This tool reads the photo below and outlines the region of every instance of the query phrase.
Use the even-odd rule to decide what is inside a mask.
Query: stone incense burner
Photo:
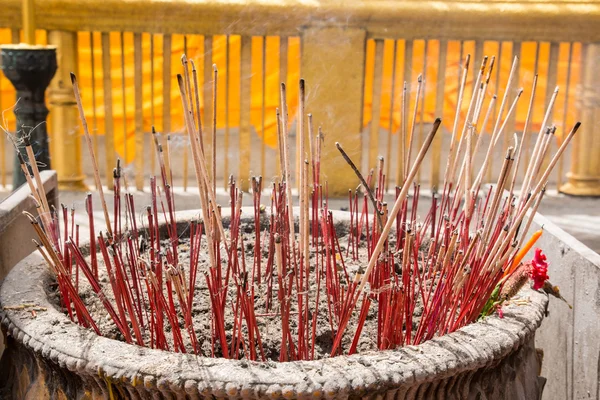
[[[447,335],[430,340],[418,346],[310,361],[275,363],[200,357],[193,355],[149,349],[102,337],[75,324],[49,300],[48,292],[54,279],[39,254],[32,254],[17,265],[3,282],[0,292],[0,303],[3,307],[2,326],[7,345],[2,360],[0,379],[0,398],[61,399],[133,398],[188,399],[434,399],[540,399],[544,379],[538,376],[541,364],[534,346],[535,332],[541,323],[547,303],[547,296],[526,288],[519,294],[528,301],[504,307],[504,318],[492,316]],[[177,213],[182,233],[186,222],[198,212]],[[337,220],[343,219],[344,213],[336,213]]]

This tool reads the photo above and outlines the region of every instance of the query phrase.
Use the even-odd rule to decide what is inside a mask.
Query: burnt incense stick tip
[[[417,78],[418,83],[422,83],[423,78],[422,75],[423,74],[419,74]]]
[[[77,80],[76,75],[72,72],[70,72],[71,81],[73,85],[77,84]]]
[[[182,54],[181,57],[181,61],[184,66],[187,62],[187,58],[185,54]]]
[[[483,59],[481,67],[481,72],[482,74],[485,69],[487,63],[488,57],[489,56],[485,56]]]
[[[488,75],[487,82],[489,82],[489,79],[492,73],[495,62],[495,56],[492,56],[491,60],[490,61],[489,70]]]
[[[194,60],[190,60],[190,64],[192,64],[192,72],[196,72],[196,63],[195,65]]]
[[[217,65],[215,62],[212,66],[214,72],[218,72]]]

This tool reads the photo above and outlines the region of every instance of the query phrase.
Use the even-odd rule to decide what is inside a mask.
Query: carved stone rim
[[[52,278],[42,258],[34,253],[15,266],[5,280],[0,290],[0,304],[7,307],[29,302],[48,309],[39,312],[34,320],[27,311],[9,310],[2,311],[2,324],[17,341],[45,358],[80,375],[99,376],[107,380],[133,386],[144,385],[148,390],[152,388],[233,398],[264,395],[274,398],[293,398],[309,396],[313,398],[338,398],[345,394],[385,390],[443,379],[461,373],[493,366],[531,339],[543,318],[548,300],[546,295],[528,288],[519,293],[530,300],[526,305],[509,305],[504,308],[504,319],[492,316],[447,335],[430,340],[418,346],[408,346],[401,349],[366,353],[318,360],[281,363],[217,359],[150,349],[99,336],[73,323],[49,301],[45,289]],[[198,211],[178,212],[178,222],[198,217]],[[335,212],[338,221],[349,214],[342,212]]]

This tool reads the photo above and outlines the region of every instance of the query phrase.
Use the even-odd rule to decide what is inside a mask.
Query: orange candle
[[[510,267],[505,272],[504,276],[510,275],[516,268],[525,256],[530,250],[541,236],[544,230],[540,229],[540,230],[536,231],[522,249],[518,252],[513,261]]]

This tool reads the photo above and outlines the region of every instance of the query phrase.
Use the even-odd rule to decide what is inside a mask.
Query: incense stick
[[[455,158],[454,150],[456,134],[458,127],[460,112],[462,104],[467,77],[470,59],[470,54],[468,54],[466,58],[465,63],[463,70],[462,79],[460,79],[459,89],[456,108],[450,143],[448,159],[445,172],[444,181],[444,187],[451,183],[449,178],[451,170],[451,166],[454,162],[454,156]]]
[[[217,221],[217,226],[223,240],[227,252],[229,252],[228,240],[226,236],[223,228],[221,219],[214,191],[209,189],[213,187],[212,186],[208,175],[205,158],[201,151],[196,151],[195,159],[194,162],[198,165],[197,172],[201,175],[197,177],[200,188],[203,180],[209,199],[209,204],[213,211]],[[190,116],[188,105],[185,97],[185,90],[182,75],[177,76],[181,94],[184,111],[184,114],[187,115],[186,122],[186,127],[190,135],[194,136],[194,131],[193,122],[189,120]]]
[[[512,194],[514,189],[515,184],[518,176],[518,172],[523,151],[523,148],[526,147],[527,138],[527,133],[532,114],[537,84],[538,75],[536,74],[533,79],[531,95],[524,127],[522,135],[521,144],[519,147],[516,159],[511,185],[509,192]]]
[[[411,129],[409,138],[407,146],[408,147],[407,151],[407,155],[405,161],[405,180],[408,173],[408,165],[410,165],[411,155],[412,151],[412,147],[415,131],[418,107],[422,89],[423,79],[420,73],[417,80],[418,82],[414,110],[412,118]]]
[[[376,212],[378,224],[380,229],[383,229],[383,225],[382,223],[378,205],[376,200],[371,189],[358,169],[354,163],[351,159],[343,149],[342,145],[338,142],[334,143],[346,162],[350,167],[356,175],[360,181],[362,186],[364,189]]]
[[[373,269],[389,233],[391,229],[396,216],[400,210],[402,203],[408,192],[410,185],[407,183],[412,181],[418,170],[436,134],[441,123],[441,119],[437,118],[434,123],[432,128],[423,145],[408,175],[404,185],[388,217],[388,221],[383,228],[378,242],[371,256],[367,267],[358,287],[358,293],[362,292],[367,282],[369,275]]]
[[[407,85],[406,80],[403,85],[402,95],[401,102],[401,115],[400,136],[398,144],[399,145],[398,152],[399,157],[400,157],[396,180],[397,185],[402,186],[404,185],[405,178],[406,160],[406,123],[407,91]]]
[[[293,201],[292,197],[290,163],[289,157],[288,126],[288,115],[286,97],[286,88],[285,83],[281,83],[280,97],[281,109],[281,113],[280,113],[284,155],[284,181],[285,181],[288,206],[289,224],[290,230],[289,234],[290,244],[294,245],[295,241],[294,223],[293,210]]]
[[[88,145],[88,149],[92,163],[95,182],[100,198],[101,204],[103,209],[107,233],[109,238],[113,237],[108,210],[104,196],[103,188],[100,179],[97,161],[93,149],[93,145],[88,128],[87,122],[85,117],[77,79],[74,73],[70,73],[71,79],[81,122],[84,129],[84,136]],[[108,149],[107,151],[112,151],[112,149]]]
[[[213,63],[213,74],[214,72],[213,81],[213,97],[212,136],[212,171],[213,191],[216,192],[216,180],[217,176],[216,167],[217,149],[216,142],[217,120],[217,93],[218,72],[217,65]]]

